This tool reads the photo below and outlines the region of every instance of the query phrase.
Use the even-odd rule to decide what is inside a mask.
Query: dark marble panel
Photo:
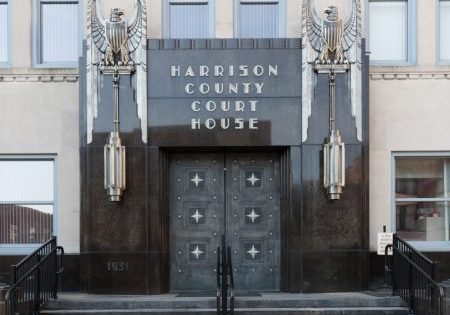
[[[152,147],[148,147],[148,154],[148,206],[148,244],[150,255],[148,268],[149,272],[149,293],[154,294],[167,293],[169,289],[169,253],[168,255],[169,241],[168,210],[166,201],[168,197],[167,183],[168,172],[167,155],[158,148]]]
[[[4,255],[0,256],[0,282],[8,283],[8,284],[12,282],[13,278],[12,274],[13,270],[12,265],[14,265],[20,262],[24,257],[25,256],[2,256]]]
[[[120,99],[119,106],[120,112],[119,116],[120,120],[120,129],[122,140],[125,145],[142,145],[142,139],[140,121],[137,116],[137,107],[134,100],[133,79],[135,81],[135,76],[131,77],[128,75],[122,75],[120,78],[119,101]],[[100,80],[102,81],[99,90],[98,118],[94,120],[94,127],[92,144],[104,145],[109,134],[113,130],[114,110],[113,96],[112,77],[111,75],[103,75]]]
[[[61,278],[61,282],[60,287],[62,292],[79,292],[81,288],[80,267],[80,254],[64,254],[64,271]]]
[[[360,251],[335,251],[313,252],[304,251],[303,256],[303,293],[324,292],[355,291],[363,290],[364,286],[363,263],[363,257],[364,253]]]
[[[162,251],[161,235],[166,228],[162,225],[162,216],[169,213],[160,204],[162,200],[159,199],[163,198],[167,198],[168,192],[161,187],[161,179],[169,174],[164,174],[165,170],[161,168],[162,164],[164,163],[159,148],[149,147],[148,150],[148,174],[147,178],[148,200],[150,201],[148,205],[148,241],[149,251]],[[161,196],[162,193],[165,196]]]
[[[84,52],[83,56],[79,58],[79,71],[80,71],[78,87],[79,87],[79,136],[80,142],[79,140],[80,147],[85,147],[87,143],[87,133],[86,135],[87,127],[86,120],[87,114],[87,110],[86,106],[87,102],[86,85],[86,43],[87,42],[83,41],[83,52]]]
[[[424,252],[423,254],[430,259],[438,263],[438,268],[437,277],[438,281],[450,280],[450,253],[448,252]]]
[[[322,144],[325,138],[329,136],[329,82],[327,74],[319,74],[318,76],[316,89],[313,98],[310,118],[309,119],[307,144]],[[347,144],[360,144],[356,137],[356,133],[355,118],[353,118],[351,113],[350,90],[348,86],[348,79],[347,74],[337,74],[336,79],[336,128],[340,130],[343,140]]]
[[[379,255],[375,252],[370,252],[369,257],[369,279],[368,288],[374,290],[380,289],[385,287],[385,276],[384,272],[385,256]]]
[[[368,209],[365,209],[362,195],[363,191],[361,149],[361,145],[346,145],[346,185],[340,200],[334,201],[328,201],[323,184],[322,145],[304,145],[302,154],[303,186],[303,250],[348,250],[363,249],[365,245],[366,226],[365,221]]]
[[[147,169],[145,148],[135,148],[127,147],[126,158],[126,188],[121,202],[112,202],[108,201],[104,185],[104,176],[103,161],[104,155],[102,147],[89,147],[88,152],[88,171],[87,175],[88,185],[87,220],[82,221],[88,225],[87,233],[84,237],[84,251],[95,252],[147,251],[147,234],[146,169]]]
[[[150,252],[148,255],[148,294],[161,294],[169,292],[169,275],[168,260],[164,260],[164,257],[169,257],[168,253]]]
[[[146,294],[148,291],[148,267],[148,253],[88,253],[86,254],[81,254],[81,259],[83,267],[83,272],[82,274],[85,292],[93,294]]]
[[[290,180],[289,184],[290,192],[288,205],[289,211],[289,225],[287,230],[289,231],[289,250],[290,252],[288,264],[289,272],[289,292],[300,292],[302,284],[301,282],[302,260],[301,256],[302,218],[302,168],[301,170],[302,152],[301,147],[298,146],[290,148],[289,160],[290,168],[290,174],[285,174]]]
[[[89,243],[89,219],[88,196],[88,190],[89,184],[88,169],[87,165],[88,155],[87,156],[88,148],[85,146],[80,147],[80,252],[88,251],[87,250]]]

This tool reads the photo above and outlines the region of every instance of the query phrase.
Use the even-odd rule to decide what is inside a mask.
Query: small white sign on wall
[[[393,243],[393,233],[387,233],[383,232],[385,233],[378,233],[378,247],[377,254],[380,255],[385,255],[385,249],[387,245],[392,245]],[[392,250],[391,248],[388,252],[388,255],[393,255]]]

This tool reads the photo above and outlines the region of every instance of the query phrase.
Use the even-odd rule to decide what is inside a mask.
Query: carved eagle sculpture
[[[133,17],[128,20],[121,19],[124,14],[123,10],[116,8],[111,10],[109,19],[105,19],[101,7],[102,0],[90,0],[88,5],[87,24],[88,29],[87,42],[87,143],[91,143],[94,120],[97,116],[98,110],[99,71],[101,66],[131,66],[136,73],[135,83],[137,110],[137,115],[141,122],[142,140],[145,144],[147,140],[147,87],[146,83],[147,77],[147,50],[146,46],[147,34],[147,17],[145,0],[135,0]]]
[[[313,0],[303,0],[302,11],[302,61],[303,83],[302,92],[303,114],[303,121],[302,142],[306,141],[307,137],[308,121],[311,114],[311,105],[315,87],[316,78],[314,78],[314,67],[316,63],[329,64],[339,64],[348,63],[350,68],[349,83],[351,90],[351,94],[352,114],[356,121],[357,136],[358,140],[362,141],[361,126],[361,42],[361,9],[360,0],[347,0],[352,10],[348,10],[345,21],[339,18],[336,6],[328,6],[324,11],[326,16],[322,19],[318,15],[313,4]]]

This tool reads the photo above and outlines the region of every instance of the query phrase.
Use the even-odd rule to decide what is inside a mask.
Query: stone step
[[[357,307],[355,308],[343,307],[329,308],[265,308],[235,309],[235,315],[261,315],[265,314],[270,315],[276,314],[289,315],[408,315],[409,313],[407,308],[403,307]],[[185,315],[193,315],[197,314],[204,315],[216,315],[216,309],[129,309],[96,309],[94,310],[44,310],[39,314],[66,315],[110,314],[119,315],[127,315],[131,314],[136,315],[142,315],[146,314],[153,315],[166,315],[170,314]]]
[[[380,295],[370,293],[352,292],[347,293],[301,294],[273,293],[265,293],[255,296],[238,296],[235,300],[235,313],[244,315],[261,314],[270,314],[301,315],[311,314],[334,315],[340,314],[359,315],[367,314],[408,315],[408,310],[400,298],[384,294]],[[49,302],[41,314],[125,314],[181,314],[185,315],[194,314],[216,314],[216,297],[189,297],[172,294],[145,296],[123,296],[75,294],[61,294],[58,299]]]

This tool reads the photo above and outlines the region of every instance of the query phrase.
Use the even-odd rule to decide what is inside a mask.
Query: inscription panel
[[[153,144],[161,146],[212,145],[296,145],[301,143],[301,53],[299,48],[267,49],[226,49],[222,50],[202,49],[177,49],[149,50],[149,91],[148,112],[149,136]]]

